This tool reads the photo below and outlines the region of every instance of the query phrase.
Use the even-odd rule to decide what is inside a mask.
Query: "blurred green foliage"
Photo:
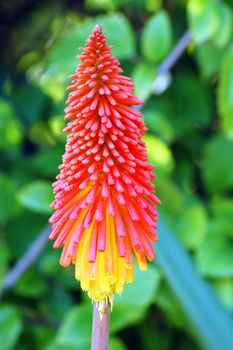
[[[113,51],[119,59],[125,75],[130,75],[134,81],[137,95],[146,100],[143,107],[144,119],[149,131],[145,137],[151,162],[156,165],[156,186],[158,195],[162,201],[160,212],[178,239],[191,257],[199,274],[209,282],[228,313],[233,314],[233,202],[232,198],[233,186],[233,1],[197,0],[127,0],[97,0],[75,1],[66,0],[50,1],[10,0],[0,4],[1,30],[3,34],[0,76],[0,153],[0,283],[2,284],[6,273],[24,253],[46,224],[50,211],[49,204],[52,200],[51,189],[64,148],[65,136],[62,132],[66,92],[70,74],[74,71],[77,64],[78,47],[83,46],[91,28],[97,23],[102,24],[109,43],[115,46]],[[90,349],[91,303],[80,291],[78,283],[74,280],[72,267],[66,270],[58,266],[59,254],[48,245],[38,261],[28,269],[11,290],[3,293],[0,311],[0,343],[3,350],[13,349],[59,350]],[[192,329],[183,308],[166,280],[166,276],[160,267],[152,265],[147,273],[136,270],[135,283],[126,287],[124,294],[115,300],[111,323],[110,350],[153,349],[165,350],[176,349],[186,350],[199,349],[197,329]],[[158,66],[187,29],[191,30],[193,38],[185,53],[172,69],[170,85],[162,94],[155,96],[152,88]]]

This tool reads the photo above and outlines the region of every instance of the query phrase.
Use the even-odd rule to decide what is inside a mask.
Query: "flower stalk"
[[[103,310],[100,310],[100,306],[98,302],[94,302],[93,305],[93,314],[92,333],[91,350],[108,350],[109,329],[110,321],[110,314],[111,306],[108,300],[107,299],[105,306]]]

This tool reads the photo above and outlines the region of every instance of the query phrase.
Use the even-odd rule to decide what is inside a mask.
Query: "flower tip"
[[[137,98],[136,105],[140,105],[144,104],[144,100]]]
[[[102,32],[102,26],[98,24],[94,26],[96,27],[93,28],[93,32],[100,32],[98,33]]]

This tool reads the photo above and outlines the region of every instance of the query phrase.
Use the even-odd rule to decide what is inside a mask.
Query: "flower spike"
[[[59,174],[54,185],[55,200],[51,206],[56,210],[49,220],[53,225],[49,239],[55,239],[54,245],[55,249],[63,245],[60,263],[65,267],[73,263],[75,267],[75,275],[81,286],[93,300],[104,304],[106,300],[111,300],[114,293],[122,293],[125,282],[133,282],[135,257],[141,269],[147,269],[147,260],[153,260],[154,256],[152,241],[157,241],[156,230],[157,212],[153,204],[159,204],[159,200],[154,194],[154,185],[149,181],[155,177],[152,172],[153,166],[147,163],[147,154],[145,144],[142,140],[146,128],[142,120],[142,113],[130,106],[139,105],[143,102],[132,94],[134,86],[130,78],[123,76],[118,60],[111,53],[112,46],[106,45],[106,38],[103,34],[101,26],[96,25],[87,40],[85,48],[81,48],[80,63],[75,73],[71,75],[72,83],[68,88],[71,92],[68,97],[65,119],[70,121],[64,130],[68,133],[66,148]]]

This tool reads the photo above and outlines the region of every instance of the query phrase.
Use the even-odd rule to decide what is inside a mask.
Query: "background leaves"
[[[22,330],[22,324],[21,319],[16,308],[10,305],[5,305],[0,307],[0,337],[1,345],[2,349],[6,350],[11,349],[15,346],[20,334]]]
[[[171,26],[170,19],[165,11],[161,10],[158,12],[147,21],[142,32],[141,39],[141,48],[143,56],[149,61],[153,63],[157,63],[163,59],[168,53],[171,48],[172,40],[172,31]]]
[[[20,203],[25,207],[30,210],[32,210],[41,213],[47,213],[51,212],[50,203],[52,203],[53,199],[52,189],[51,188],[51,184],[48,182],[40,180],[41,181],[35,181],[21,188],[21,189],[18,194],[18,198]]]
[[[233,224],[232,178],[233,170],[232,117],[233,113],[232,28],[233,6],[231,1],[197,0],[152,1],[92,0],[74,2],[41,0],[35,4],[28,0],[12,1],[0,5],[1,31],[4,35],[1,42],[0,97],[0,263],[0,282],[2,286],[7,272],[20,258],[47,224],[52,199],[51,184],[57,174],[64,148],[65,136],[62,131],[65,125],[63,118],[69,80],[68,76],[76,69],[78,47],[83,46],[91,28],[98,23],[102,24],[109,43],[114,45],[113,51],[119,59],[125,75],[129,75],[135,83],[136,94],[145,100],[142,110],[148,131],[145,136],[150,162],[155,165],[157,193],[163,203],[160,207],[160,223],[167,223],[159,228],[160,241],[156,246],[156,261],[146,273],[135,270],[135,282],[126,286],[124,295],[115,298],[112,319],[110,350],[171,349],[191,350],[224,347],[230,350],[231,322],[229,318],[233,311],[233,258],[232,254]],[[39,259],[23,275],[12,288],[2,294],[0,313],[0,340],[2,349],[69,350],[80,349],[87,350],[90,346],[91,304],[75,280],[72,268],[64,269],[58,263],[60,250],[52,250],[50,241]],[[160,64],[187,30],[191,32],[192,40],[170,72],[170,84],[153,96],[154,81],[158,74]]]

